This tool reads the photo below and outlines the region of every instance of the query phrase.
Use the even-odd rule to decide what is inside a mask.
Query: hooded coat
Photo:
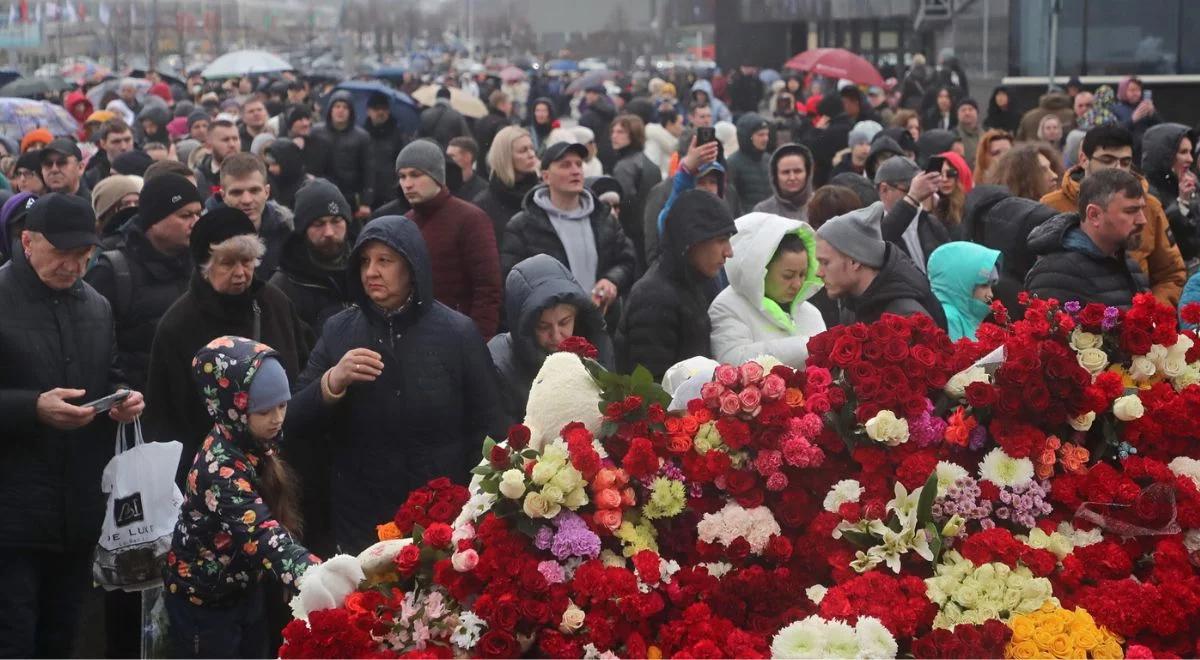
[[[983,123],[984,129],[999,129],[1014,133],[1020,128],[1021,115],[1012,109],[1013,97],[1009,93],[1009,109],[1000,108],[996,100],[997,95],[1002,92],[1008,94],[1008,90],[1003,86],[997,86],[990,96],[986,115]]]
[[[740,364],[762,355],[770,355],[795,368],[803,368],[808,355],[807,346],[809,338],[824,331],[826,327],[819,310],[807,301],[824,286],[817,274],[815,233],[807,223],[757,211],[736,219],[737,233],[732,240],[734,255],[725,265],[730,284],[713,301],[708,310],[712,328],[712,346],[714,358],[721,363]],[[786,307],[767,297],[764,290],[767,268],[786,234],[798,235],[806,246],[807,268],[804,282],[794,299]]]
[[[337,268],[320,264],[311,257],[306,234],[306,227],[297,226],[285,244],[279,268],[270,279],[270,283],[280,289],[293,302],[298,317],[317,338],[327,320],[350,304],[347,288],[347,265]],[[353,240],[353,236],[348,234],[347,241]],[[347,247],[346,264],[349,264]]]
[[[1077,124],[1073,106],[1073,100],[1063,92],[1050,92],[1040,96],[1038,106],[1022,115],[1015,137],[1019,141],[1038,141],[1037,130],[1042,119],[1048,114],[1053,114],[1057,115],[1063,128],[1064,135]]]
[[[580,116],[579,124],[593,131],[595,143],[597,147],[597,157],[602,164],[605,173],[611,173],[617,159],[611,143],[610,132],[610,126],[617,113],[612,100],[606,95],[601,95],[595,102],[587,106]],[[546,148],[543,144],[542,151]]]
[[[337,542],[343,552],[357,553],[377,540],[375,526],[395,513],[411,491],[440,476],[465,484],[480,458],[484,436],[502,437],[505,429],[495,370],[475,324],[467,317],[434,300],[431,257],[417,225],[401,216],[387,216],[370,222],[357,239],[350,261],[357,262],[366,244],[377,241],[398,252],[409,264],[414,295],[402,309],[387,314],[369,299],[358,277],[347,280],[354,306],[330,318],[298,383],[284,430],[312,429],[333,435],[331,504]],[[368,347],[380,353],[385,367],[377,380],[353,384],[339,401],[326,405],[321,395],[321,378],[349,349]]]
[[[278,522],[258,491],[261,481],[258,471],[266,457],[278,451],[278,438],[266,443],[255,439],[249,431],[248,394],[253,380],[265,360],[279,357],[269,346],[240,337],[222,336],[197,351],[191,372],[198,392],[202,392],[212,427],[200,445],[201,450],[190,457],[183,502],[163,573],[166,591],[201,606],[226,607],[239,603],[245,591],[255,586],[269,569],[284,585],[295,587],[296,580],[319,561]]]
[[[711,325],[707,311],[714,296],[713,283],[690,264],[687,253],[691,246],[716,237],[734,235],[737,229],[732,216],[718,198],[704,191],[690,189],[679,196],[665,219],[660,257],[634,286],[627,299],[616,337],[619,371],[629,373],[638,365],[645,366],[658,382],[669,367],[682,360],[699,355],[711,357]]]
[[[1173,306],[1177,304],[1187,277],[1186,266],[1162,203],[1152,194],[1147,194],[1145,211],[1146,225],[1141,233],[1141,242],[1137,248],[1129,251],[1129,255],[1137,262],[1141,272],[1147,275],[1154,295],[1160,301]],[[1059,189],[1049,193],[1042,198],[1041,203],[1063,213],[1077,212],[1079,189],[1085,173],[1079,165],[1064,173]],[[1143,179],[1143,189],[1150,190],[1149,182]]]
[[[973,215],[968,209],[965,222],[965,239],[998,250],[1004,257],[997,265],[999,282],[993,286],[994,298],[1002,302],[1015,318],[1020,315],[1019,293],[1024,291],[1025,277],[1038,256],[1029,248],[1028,238],[1031,231],[1057,214],[1053,209],[1028,199],[1010,196],[998,200],[987,209]]]
[[[714,124],[721,121],[733,122],[733,116],[727,105],[719,98],[715,95],[712,83],[708,79],[702,78],[698,78],[693,84],[691,88],[691,97],[694,102],[696,99],[696,91],[703,91],[707,96],[707,100],[712,110]]]
[[[645,125],[645,133],[646,141],[643,152],[647,158],[660,169],[660,180],[670,177],[670,162],[678,147],[678,139],[659,123],[654,122]]]
[[[739,118],[737,125],[739,151],[727,159],[727,175],[729,180],[738,190],[743,208],[748,207],[752,208],[759,203],[771,197],[774,191],[771,182],[770,159],[764,151],[755,148],[751,135],[762,129],[770,129],[772,125],[757,113],[748,113]],[[767,150],[772,149],[773,133],[767,143]]]
[[[1172,232],[1177,241],[1182,257],[1186,261],[1200,256],[1200,226],[1198,226],[1200,210],[1196,209],[1194,202],[1179,204],[1179,180],[1174,168],[1174,161],[1180,144],[1185,137],[1195,139],[1190,127],[1176,123],[1164,123],[1149,128],[1142,138],[1141,169],[1149,185],[1149,191],[1164,208]]]
[[[352,94],[346,90],[335,91],[326,101],[324,122],[312,128],[311,132],[316,142],[328,150],[328,172],[310,172],[315,175],[327,178],[336,184],[352,207],[374,203],[374,166],[371,156],[371,139],[366,130],[357,125]],[[350,115],[345,127],[340,129],[334,127],[330,115],[333,105],[340,100],[350,106]],[[378,165],[389,171],[393,170],[394,163],[390,162]]]
[[[134,135],[136,143],[140,146],[144,146],[147,142],[157,142],[169,146],[171,142],[167,130],[167,125],[172,119],[171,113],[166,107],[159,105],[147,105],[137,116],[137,122],[134,128]],[[148,119],[156,129],[153,133],[147,133],[142,123]]]
[[[419,136],[435,140],[444,151],[452,138],[464,136],[472,137],[467,121],[460,112],[451,107],[448,99],[436,102],[434,106],[422,110],[420,117]]]
[[[371,187],[373,192],[372,207],[377,208],[397,198],[397,177],[394,165],[399,154],[408,141],[396,117],[391,114],[383,124],[376,125],[368,118],[363,127],[370,139]]]
[[[554,122],[557,115],[557,111],[554,103],[551,99],[544,97],[538,97],[529,107],[529,120],[526,126],[534,146],[535,151],[540,158],[547,145],[549,136],[554,127]],[[536,124],[535,110],[538,105],[545,105],[548,110],[548,122],[544,124]],[[487,150],[482,148],[482,143],[480,160],[485,162]]]
[[[779,146],[772,155],[769,162],[769,170],[771,187],[774,193],[771,197],[756,204],[752,211],[771,214],[794,220],[805,221],[807,217],[806,207],[813,190],[813,157],[811,151],[804,145],[792,143]],[[798,195],[788,198],[781,197],[778,178],[778,164],[781,159],[793,155],[799,155],[804,160],[806,175],[805,187]]]
[[[941,305],[931,291],[927,278],[895,244],[886,243],[884,262],[871,284],[858,296],[841,299],[841,325],[848,325],[858,322],[869,324],[879,320],[883,314],[888,313],[904,316],[916,314],[928,314],[942,329],[948,326]]]
[[[500,377],[505,412],[510,422],[519,423],[524,419],[528,396],[534,380],[548,354],[537,342],[535,331],[542,311],[559,304],[571,304],[577,309],[573,335],[585,338],[597,348],[599,363],[610,369],[614,366],[613,347],[600,312],[564,265],[548,255],[538,254],[521,261],[507,274],[505,290],[505,312],[508,332],[492,337],[487,346]]]
[[[1079,215],[1075,213],[1062,213],[1033,229],[1029,235],[1029,248],[1040,256],[1025,278],[1025,288],[1030,294],[1045,298],[1055,298],[1061,302],[1078,301],[1083,304],[1095,302],[1114,307],[1127,308],[1131,306],[1134,295],[1150,288],[1147,279],[1136,262],[1122,250],[1114,256],[1105,255],[1081,229]]]
[[[974,297],[975,287],[989,282],[1000,256],[999,251],[970,242],[956,241],[940,246],[929,258],[929,277],[931,288],[943,308],[947,320],[949,337],[953,341],[963,338],[975,340],[977,328],[992,311],[988,304]]]
[[[496,244],[502,248],[505,229],[511,219],[523,209],[525,199],[529,192],[541,183],[537,175],[533,173],[518,177],[512,186],[507,185],[494,175],[489,179],[487,189],[474,199],[473,203],[487,214],[492,223]]]
[[[279,165],[281,170],[279,175],[267,174],[271,187],[271,199],[289,209],[294,209],[296,192],[307,180],[303,152],[295,143],[285,139],[279,139],[271,143],[266,149],[266,154]]]
[[[893,138],[882,133],[873,139],[864,168],[865,176],[873,182],[875,174],[884,156],[906,156],[905,152],[902,146]]]
[[[619,218],[621,226],[634,245],[638,256],[644,255],[643,217],[646,198],[652,188],[663,180],[658,165],[653,162],[640,150],[635,150],[630,146],[617,151],[618,160],[612,171],[612,175],[620,184],[622,188]]]

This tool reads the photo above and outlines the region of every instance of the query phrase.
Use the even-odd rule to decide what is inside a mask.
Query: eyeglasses
[[[959,175],[957,169],[952,168],[948,168],[943,174],[944,177],[948,179],[957,179]]]
[[[52,169],[57,168],[64,169],[72,164],[71,159],[46,159],[42,161],[42,169]]]
[[[1122,168],[1131,168],[1133,163],[1133,157],[1123,157],[1119,158],[1111,155],[1094,156],[1094,160],[1103,165],[1109,167],[1117,166],[1118,165]]]

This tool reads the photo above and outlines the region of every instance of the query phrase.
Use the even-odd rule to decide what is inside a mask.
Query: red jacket
[[[485,341],[497,332],[501,299],[501,283],[498,251],[491,220],[481,209],[449,194],[445,188],[432,200],[414,206],[406,216],[417,224],[427,245],[432,264],[434,297],[440,302],[469,317],[474,321]]]

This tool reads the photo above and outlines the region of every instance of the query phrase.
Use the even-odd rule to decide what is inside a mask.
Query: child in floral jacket
[[[215,424],[202,446],[187,477],[185,498],[164,572],[165,600],[176,657],[265,657],[267,634],[260,581],[268,570],[284,584],[294,588],[298,577],[321,561],[293,538],[301,532],[294,482],[276,450],[290,394],[287,377],[273,350],[266,345],[238,337],[220,337],[201,349],[193,360],[193,373]]]

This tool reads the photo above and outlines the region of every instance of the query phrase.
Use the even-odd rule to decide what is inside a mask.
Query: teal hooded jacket
[[[976,339],[976,330],[990,312],[990,306],[973,295],[976,286],[988,283],[998,264],[1000,252],[972,242],[956,241],[939,246],[930,256],[927,266],[932,291],[942,305],[947,318],[949,335],[953,342],[965,337],[972,340]]]

